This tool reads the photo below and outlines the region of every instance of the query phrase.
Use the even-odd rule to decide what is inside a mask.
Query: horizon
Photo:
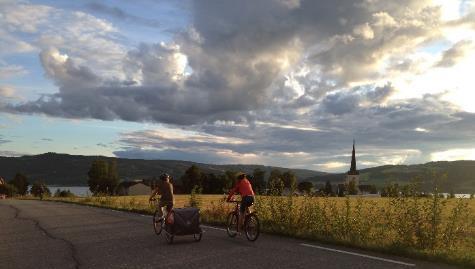
[[[62,152],[66,154],[152,160],[177,160],[213,164],[253,164],[336,173],[345,173],[350,165],[352,139],[356,140],[357,169],[362,169],[386,165],[408,165],[439,161],[475,160],[475,111],[472,70],[475,63],[475,1],[408,0],[403,4],[363,0],[346,2],[295,0],[230,1],[146,1],[128,2],[112,0],[80,2],[41,0],[35,1],[8,0],[0,2],[0,150],[0,156],[36,155],[48,152]]]
[[[249,164],[239,163],[207,163],[194,161],[175,159],[146,159],[132,158],[111,156],[97,155],[90,155],[74,154],[54,152],[45,152],[43,153],[26,155],[16,156],[0,156],[0,157],[17,158],[32,156],[36,156],[48,154],[66,155],[73,156],[96,157],[112,158],[134,160],[157,161],[176,161],[189,162],[197,164],[214,165],[224,166],[228,165],[230,166],[237,165],[235,166],[244,165],[251,165],[280,168],[293,170],[294,169],[308,170],[316,172],[321,172],[329,174],[345,174],[350,170],[332,171],[316,170],[308,168],[300,168],[280,166],[275,166],[256,163]],[[450,161],[432,161],[424,163],[404,164],[386,164],[377,166],[367,167],[360,169],[357,167],[358,172],[360,170],[375,168],[383,166],[392,165],[397,166],[422,165],[430,163],[441,162],[452,162],[471,161],[475,161],[475,160],[454,160]]]

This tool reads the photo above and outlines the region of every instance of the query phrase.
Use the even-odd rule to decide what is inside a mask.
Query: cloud
[[[0,4],[0,9],[2,16],[0,16],[0,19],[4,24],[7,30],[11,32],[20,31],[20,32],[31,33],[37,32],[39,25],[43,24],[47,22],[49,17],[53,13],[54,8],[48,6],[42,5],[34,5],[24,4],[20,2],[12,1],[3,1]]]
[[[0,84],[0,96],[4,97],[5,98],[11,98],[15,96],[15,89],[13,87],[7,86],[1,86]]]
[[[475,130],[475,114],[460,111],[449,103],[441,99],[442,95],[427,95],[420,99],[389,101],[384,104],[377,102],[369,103],[363,98],[357,100],[365,105],[356,104],[352,112],[335,116],[332,112],[320,111],[316,115],[311,114],[302,116],[307,123],[306,128],[265,123],[263,115],[255,125],[238,124],[233,122],[225,122],[192,126],[185,129],[169,130],[145,130],[122,134],[120,142],[121,148],[114,153],[118,156],[141,156],[148,159],[173,157],[200,162],[200,154],[210,163],[257,163],[299,168],[303,167],[327,171],[343,171],[348,168],[344,164],[349,165],[352,139],[356,137],[358,164],[360,168],[378,165],[427,162],[432,160],[434,152],[450,150],[454,147],[464,147],[472,145],[475,141],[472,134]],[[359,89],[371,97],[375,89]],[[381,91],[388,91],[388,86],[377,88]]]
[[[28,73],[25,69],[24,67],[17,65],[11,65],[1,64],[0,62],[0,79],[4,79],[13,77],[17,76],[21,76],[26,74]]]
[[[446,161],[467,160],[475,160],[475,148],[465,148],[463,149],[452,149],[444,151],[435,152],[431,154],[431,160],[434,161]]]
[[[30,155],[30,154],[19,152],[14,151],[10,151],[0,150],[0,156],[9,157],[18,157]]]
[[[449,49],[443,52],[443,54],[441,60],[435,65],[438,67],[443,67],[445,68],[453,66],[461,59],[463,58],[468,51],[474,48],[472,41],[468,40],[461,40],[455,44]]]
[[[1,135],[0,136],[0,144],[3,144],[8,143],[13,141],[6,139]]]
[[[7,110],[23,113],[42,113],[54,116],[74,118],[94,118],[106,120],[149,121],[184,125],[225,120],[240,122],[253,121],[253,113],[276,106],[296,107],[303,102],[308,106],[315,105],[326,93],[351,83],[380,77],[378,70],[382,59],[409,51],[437,34],[434,24],[438,17],[438,9],[422,1],[407,1],[403,4],[385,6],[378,2],[374,5],[343,3],[338,8],[332,2],[292,1],[262,1],[236,4],[232,1],[200,1],[191,5],[192,20],[189,30],[177,34],[175,40],[169,43],[144,44],[127,52],[113,41],[114,27],[107,22],[82,13],[74,12],[70,22],[58,27],[62,32],[52,30],[42,35],[40,42],[44,48],[41,53],[41,60],[47,74],[60,87],[57,94],[15,106],[9,106]],[[336,114],[351,110],[359,97],[348,94],[344,99],[331,100],[331,96],[325,99],[327,109],[333,109]],[[92,7],[126,18],[128,14],[102,4],[92,3]],[[88,41],[77,45],[72,38]],[[334,109],[334,102],[343,105]],[[404,12],[410,7],[414,12]]]
[[[86,5],[86,8],[93,12],[102,13],[115,18],[122,20],[139,24],[150,27],[162,27],[161,23],[157,20],[140,17],[129,13],[122,9],[117,7],[108,6],[98,2],[91,2]]]

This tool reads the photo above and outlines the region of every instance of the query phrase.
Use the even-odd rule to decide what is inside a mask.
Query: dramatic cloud
[[[471,135],[475,130],[475,114],[460,112],[449,103],[441,100],[441,96],[427,95],[422,99],[413,99],[382,104],[374,103],[368,104],[366,99],[357,99],[353,110],[344,114],[335,115],[331,112],[320,111],[318,115],[304,115],[308,121],[314,120],[319,129],[303,128],[298,126],[272,125],[257,121],[254,126],[230,123],[211,124],[195,126],[193,131],[159,129],[122,134],[120,142],[124,147],[115,153],[119,157],[164,158],[172,156],[195,161],[200,160],[199,155],[213,163],[259,163],[297,167],[305,167],[328,171],[342,171],[348,163],[352,139],[356,137],[358,148],[358,162],[360,167],[365,167],[388,164],[413,163],[436,160],[434,152],[447,151],[454,147],[466,147],[475,143],[475,138]],[[367,91],[367,96],[371,96],[376,91]],[[388,87],[382,87],[378,91],[387,91]],[[339,96],[335,99],[345,100],[345,96]],[[336,98],[331,95],[330,100]]]
[[[199,1],[192,4],[192,22],[188,30],[178,34],[174,42],[153,45],[145,44],[125,54],[110,34],[115,29],[105,22],[85,14],[75,13],[67,27],[58,27],[66,31],[54,37],[45,33],[42,39],[54,48],[44,49],[41,54],[42,63],[47,73],[61,89],[57,94],[18,106],[10,106],[8,110],[30,113],[43,113],[55,116],[78,118],[119,119],[134,121],[149,121],[181,124],[200,123],[218,120],[252,121],[252,112],[274,106],[287,105],[304,100],[316,102],[327,92],[352,83],[363,82],[385,76],[378,71],[386,58],[405,53],[438,36],[437,26],[440,13],[438,7],[429,5],[429,1],[406,1],[397,5],[386,5],[377,1],[371,4],[349,1],[336,5],[332,2],[294,1],[262,1],[237,4],[232,1]],[[126,18],[128,14],[101,4],[90,4],[96,8]],[[89,41],[90,45],[75,44],[67,40],[71,36]],[[351,109],[351,95],[349,99],[332,101],[347,102]],[[105,43],[107,50],[94,44]],[[84,34],[92,31],[96,34],[90,36]],[[99,51],[102,63],[97,62]],[[105,72],[113,65],[114,71]]]
[[[123,133],[119,142],[123,146],[114,153],[120,157],[173,158],[214,162],[251,162],[312,167],[316,169],[342,169],[348,158],[346,153],[353,138],[357,139],[362,156],[361,165],[428,161],[436,157],[431,153],[466,147],[474,142],[474,115],[449,101],[444,94],[460,87],[465,91],[471,83],[448,80],[442,89],[430,77],[440,78],[442,73],[462,63],[470,67],[474,48],[471,37],[475,35],[471,28],[473,15],[471,10],[459,15],[447,14],[446,4],[438,5],[429,0],[403,0],[396,3],[377,0],[344,1],[276,0],[241,1],[202,0],[190,2],[188,26],[175,32],[171,40],[154,44],[142,43],[130,47],[115,24],[86,13],[26,4],[8,5],[9,17],[1,17],[6,26],[0,43],[21,41],[17,32],[28,33],[40,32],[34,42],[26,42],[39,51],[39,58],[46,75],[58,88],[58,92],[21,103],[0,104],[0,109],[12,113],[43,114],[58,117],[81,119],[86,118],[167,124],[176,133],[154,129]],[[121,8],[94,2],[87,9],[118,19],[151,26],[155,23],[126,12]],[[21,25],[19,13],[38,9],[39,15]],[[466,36],[456,35],[461,29],[469,31]],[[420,83],[416,77],[424,77],[426,83]]]

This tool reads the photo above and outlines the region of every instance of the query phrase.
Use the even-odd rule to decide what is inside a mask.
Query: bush
[[[67,190],[63,190],[57,189],[54,195],[54,197],[75,197],[75,196],[69,189]]]
[[[190,207],[194,207],[199,208],[201,205],[201,200],[198,195],[202,193],[202,188],[197,185],[195,185],[191,191],[191,193],[189,203]]]
[[[41,199],[45,196],[51,196],[51,192],[47,186],[41,181],[37,181],[33,183],[33,184],[30,191],[32,195],[36,197],[40,197]]]
[[[4,194],[9,197],[11,197],[15,196],[18,192],[17,188],[14,185],[10,184],[3,184],[1,185],[0,186],[0,194]]]

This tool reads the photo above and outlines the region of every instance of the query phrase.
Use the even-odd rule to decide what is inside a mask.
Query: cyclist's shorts
[[[254,201],[254,196],[243,196],[242,199],[240,207],[240,212],[243,213],[245,212],[246,208],[252,205],[253,205]]]
[[[166,207],[167,212],[170,212],[173,207],[174,203],[173,205],[173,201],[160,201],[158,205],[160,208],[165,207]]]

